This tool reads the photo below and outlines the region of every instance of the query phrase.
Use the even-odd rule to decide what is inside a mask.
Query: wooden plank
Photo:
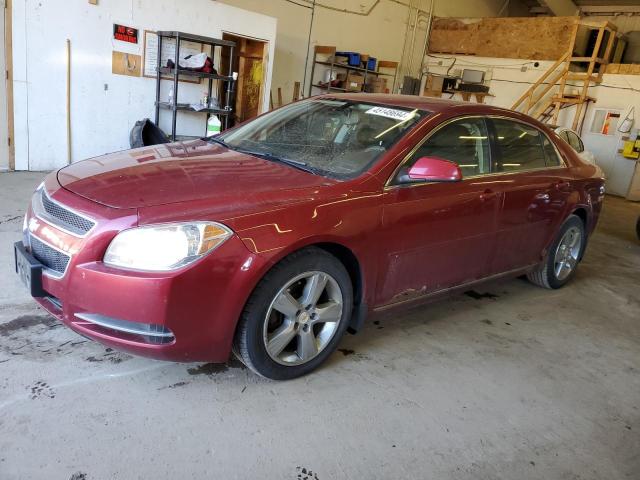
[[[335,54],[336,50],[336,46],[324,46],[316,45],[314,48],[315,53],[318,54],[326,54],[330,55]]]
[[[512,106],[511,109],[515,110],[527,97],[531,98],[533,91],[543,82],[565,61],[569,54],[568,50],[528,89],[525,92]],[[531,104],[529,101],[526,111],[529,111]]]
[[[536,119],[552,105],[552,100],[548,100],[542,104],[531,116]]]
[[[631,64],[620,64],[619,72],[617,73],[622,74],[630,74],[631,68]]]
[[[399,63],[394,61],[379,60],[378,63],[378,69],[383,68],[385,68],[394,69],[398,67]]]
[[[606,73],[609,74],[619,74],[620,64],[608,64],[606,69]]]
[[[281,87],[278,87],[277,92],[278,105],[279,107],[283,105],[283,102],[282,91]]]
[[[588,62],[592,61],[592,57],[571,57],[570,60],[572,62]],[[605,58],[599,58],[599,57],[594,59],[595,63],[606,63],[608,62],[603,59]]]
[[[300,82],[298,81],[294,82],[293,97],[292,99],[294,102],[298,100],[299,98],[300,86]]]

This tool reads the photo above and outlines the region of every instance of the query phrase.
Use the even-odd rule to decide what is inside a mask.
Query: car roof
[[[338,94],[325,94],[312,98],[331,98],[382,104],[392,106],[411,108],[433,112],[440,112],[462,108],[466,110],[475,110],[479,113],[493,113],[497,110],[510,114],[514,111],[482,104],[431,97],[426,97],[414,95],[387,94],[365,93],[340,93]]]

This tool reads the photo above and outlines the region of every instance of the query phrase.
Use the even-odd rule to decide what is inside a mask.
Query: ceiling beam
[[[599,6],[591,5],[585,5],[580,7],[581,14],[590,14],[594,15],[603,14],[640,14],[640,6],[618,5]]]
[[[549,8],[553,15],[558,16],[576,16],[579,12],[578,8],[572,0],[541,0],[538,2]]]

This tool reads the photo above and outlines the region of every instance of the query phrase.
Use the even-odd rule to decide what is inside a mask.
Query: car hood
[[[297,196],[306,197],[310,188],[336,184],[335,180],[305,172],[285,165],[229,150],[217,144],[199,140],[195,140],[122,151],[78,162],[59,170],[57,174],[58,181],[63,188],[83,197],[107,206],[117,208],[141,208],[173,203],[212,199],[229,207],[234,206],[239,210],[244,204],[294,202]]]

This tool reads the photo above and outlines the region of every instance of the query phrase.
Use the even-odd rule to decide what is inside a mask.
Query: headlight
[[[187,265],[219,247],[233,233],[226,226],[213,222],[192,222],[182,223],[163,224],[134,228],[120,232],[111,242],[104,257],[104,263],[113,266],[139,270],[156,271],[170,271]]]

